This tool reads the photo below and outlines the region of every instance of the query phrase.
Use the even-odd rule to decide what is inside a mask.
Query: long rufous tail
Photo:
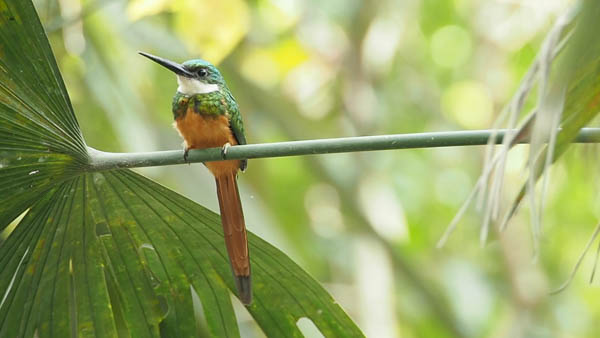
[[[228,173],[215,177],[219,204],[226,245],[239,297],[243,304],[249,305],[252,299],[250,266],[247,237],[243,212],[238,189],[236,175],[235,173]]]

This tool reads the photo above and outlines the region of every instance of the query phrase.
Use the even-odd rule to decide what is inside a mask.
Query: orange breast
[[[215,147],[221,147],[228,143],[231,145],[237,145],[237,141],[230,128],[227,116],[214,116],[198,114],[190,110],[182,117],[175,120],[174,125],[184,140],[184,146],[188,149],[201,149]],[[240,160],[230,160],[224,161],[207,162],[206,165],[215,176],[220,176],[234,172],[235,173],[239,168],[240,164]]]

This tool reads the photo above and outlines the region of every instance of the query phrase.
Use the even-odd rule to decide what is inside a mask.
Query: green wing
[[[236,103],[235,108],[235,113],[231,112],[233,113],[231,115],[230,126],[238,142],[238,144],[242,145],[247,144],[244,132],[244,130],[242,118]]]
[[[229,92],[227,98],[229,108],[230,118],[230,127],[239,145],[247,144],[245,135],[244,130],[242,117],[238,107],[237,103],[233,97]],[[243,172],[247,167],[247,160],[241,160],[240,168]]]

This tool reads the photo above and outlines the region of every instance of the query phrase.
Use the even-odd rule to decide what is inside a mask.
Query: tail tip
[[[248,276],[234,276],[235,283],[238,291],[238,296],[241,302],[245,305],[250,305],[252,301],[252,295],[251,278],[248,274]]]

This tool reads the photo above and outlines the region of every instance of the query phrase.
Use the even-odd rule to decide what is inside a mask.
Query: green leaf
[[[0,111],[2,118],[0,125],[0,173],[0,232],[15,217],[23,212],[39,194],[57,181],[64,180],[71,176],[75,165],[87,163],[87,153],[63,83],[47,40],[30,1],[1,1],[0,6]]]
[[[583,0],[579,5],[578,12],[574,26],[567,35],[565,48],[552,65],[554,75],[549,79],[547,95],[543,97],[541,105],[550,108],[537,112],[535,123],[540,125],[533,127],[534,133],[547,134],[549,116],[544,118],[539,114],[546,114],[555,108],[563,111],[560,117],[560,131],[556,132],[556,141],[550,161],[555,162],[571,145],[580,131],[584,127],[597,116],[600,111],[600,43],[598,43],[598,35],[594,33],[600,31],[600,23],[597,19],[600,14],[600,2],[589,0]],[[530,174],[535,181],[541,176],[547,168],[545,164],[548,148],[544,147],[540,156],[536,158]],[[509,221],[528,192],[528,185],[524,184],[503,219],[503,226]],[[563,97],[557,101],[564,101],[564,107],[551,107],[557,97]],[[531,129],[531,125],[527,124],[522,129]]]
[[[194,336],[197,329],[194,321],[190,286],[196,290],[201,301],[211,334],[221,336],[238,336],[237,326],[228,290],[234,290],[218,215],[132,171],[122,170],[117,172],[89,173],[60,184],[35,204],[0,249],[0,290],[9,290],[0,309],[0,336],[27,336],[38,330],[41,336],[63,336],[74,330],[81,334],[112,335],[117,331],[118,314],[132,336],[159,336],[159,330],[178,336]],[[256,301],[248,309],[267,335],[278,336],[300,335],[295,322],[301,317],[309,317],[325,335],[360,335],[360,331],[321,286],[282,253],[254,235],[250,235]]]
[[[0,140],[0,228],[8,238],[0,244],[0,337],[130,336],[135,337],[185,337],[207,335],[237,337],[239,333],[230,293],[235,290],[227,257],[219,215],[130,170],[90,172],[90,159],[49,45],[31,1],[0,1],[0,131],[3,136]],[[251,233],[249,239],[254,278],[254,303],[246,308],[268,336],[302,336],[296,325],[297,320],[307,316],[327,336],[362,336],[360,330],[320,285],[284,254]],[[200,306],[192,294],[197,294],[206,320],[206,329],[197,315]],[[6,227],[24,212],[24,216],[14,229]]]
[[[443,246],[470,204],[479,196],[480,205],[485,201],[480,237],[482,244],[487,240],[491,221],[500,221],[499,229],[504,229],[516,212],[527,195],[530,199],[532,230],[534,241],[534,249],[537,255],[541,228],[541,211],[548,185],[548,176],[543,176],[540,202],[536,201],[535,184],[551,165],[568,149],[582,129],[600,112],[600,46],[597,33],[600,29],[600,23],[597,19],[600,14],[600,2],[591,0],[582,0],[560,16],[545,40],[538,56],[523,79],[519,88],[512,99],[497,119],[494,125],[498,127],[508,121],[507,129],[515,131],[504,138],[503,145],[497,152],[493,147],[495,134],[490,138],[484,169],[474,188],[438,243],[438,247]],[[500,220],[499,215],[506,162],[509,150],[527,137],[530,143],[529,176]],[[536,108],[529,112],[516,128],[516,122],[521,114],[526,100],[531,94],[534,84],[538,85],[540,93]]]

